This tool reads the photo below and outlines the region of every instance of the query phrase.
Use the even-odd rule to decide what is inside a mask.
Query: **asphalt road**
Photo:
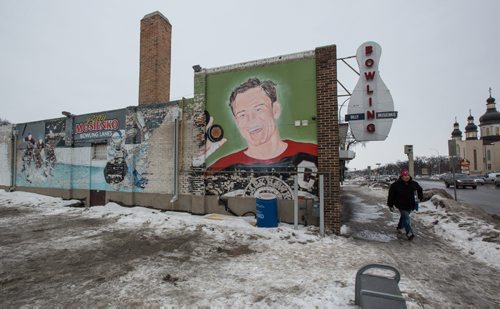
[[[464,202],[473,206],[479,207],[485,211],[490,214],[495,214],[500,216],[500,188],[496,188],[493,184],[486,185],[478,185],[476,190],[470,188],[464,189],[456,189],[458,201]],[[425,189],[436,188],[444,189],[452,196],[454,196],[454,187],[446,188],[444,182],[440,181],[432,181],[418,180],[417,178],[417,182]]]

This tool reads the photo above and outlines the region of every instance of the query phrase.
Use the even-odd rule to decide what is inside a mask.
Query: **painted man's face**
[[[233,104],[233,112],[235,116],[236,122],[240,132],[247,142],[249,146],[259,146],[269,141],[277,129],[275,120],[279,117],[280,108],[278,103],[276,102],[272,104],[271,100],[260,87],[253,88],[237,95]]]

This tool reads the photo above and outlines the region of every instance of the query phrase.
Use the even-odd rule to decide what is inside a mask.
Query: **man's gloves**
[[[394,206],[389,206],[389,210],[392,212],[394,212]]]

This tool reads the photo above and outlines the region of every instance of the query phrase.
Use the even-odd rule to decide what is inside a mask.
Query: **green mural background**
[[[262,65],[228,72],[212,73],[207,75],[206,101],[206,109],[214,119],[213,124],[220,124],[224,130],[224,136],[228,140],[223,146],[206,159],[206,166],[209,166],[217,160],[222,157],[240,150],[246,148],[246,142],[241,136],[233,118],[229,105],[229,97],[233,89],[250,78],[256,77],[262,81],[271,80],[277,84],[277,99],[280,103],[282,108],[280,117],[278,121],[278,125],[282,139],[289,139],[300,142],[307,142],[317,144],[317,134],[316,121],[312,119],[316,114],[316,75],[314,58],[306,58],[286,62]],[[308,120],[308,126],[295,126],[295,120]]]

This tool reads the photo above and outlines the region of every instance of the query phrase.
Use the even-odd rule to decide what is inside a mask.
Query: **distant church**
[[[500,114],[496,108],[495,99],[491,95],[491,87],[490,89],[490,95],[486,102],[486,111],[479,119],[480,137],[478,137],[478,126],[474,124],[474,117],[470,114],[467,120],[467,124],[465,128],[465,140],[462,139],[462,131],[460,131],[458,121],[454,122],[454,129],[451,134],[452,139],[456,141],[458,156],[462,164],[461,165],[462,172],[468,173],[471,175],[480,175],[492,172],[500,172]]]

